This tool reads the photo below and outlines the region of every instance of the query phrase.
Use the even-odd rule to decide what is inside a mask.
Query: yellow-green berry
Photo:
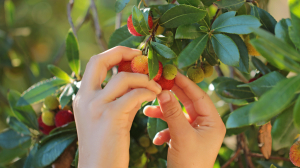
[[[187,75],[189,79],[196,83],[197,83],[201,82],[204,78],[204,73],[201,67],[195,67],[193,66],[189,68],[187,72]]]
[[[139,141],[139,143],[142,147],[147,148],[150,144],[150,139],[145,135],[143,136],[141,136],[138,141]]]
[[[46,111],[42,113],[42,119],[43,123],[47,125],[48,126],[54,126],[55,124],[55,120],[54,122],[55,117],[55,113],[51,111]]]
[[[210,77],[213,73],[213,65],[212,67],[209,63],[205,61],[206,62],[203,62],[201,67],[202,67],[203,72],[204,70],[204,76],[205,78]]]
[[[49,109],[50,110],[54,110],[58,108],[59,104],[59,102],[56,96],[47,96],[44,101],[44,103],[45,107]]]
[[[166,64],[164,68],[163,66],[163,74],[164,78],[168,80],[172,80],[176,77],[177,73],[177,69],[174,65],[168,64],[167,65]]]
[[[158,150],[155,145],[152,144],[152,145],[146,148],[146,152],[150,154],[154,154],[158,152]]]

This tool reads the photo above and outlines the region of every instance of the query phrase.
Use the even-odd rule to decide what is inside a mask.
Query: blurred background
[[[53,64],[58,66],[66,72],[72,73],[68,66],[64,48],[65,40],[67,33],[70,28],[67,15],[67,7],[68,1],[56,0],[12,0],[14,7],[13,24],[9,26],[6,22],[6,17],[4,8],[5,0],[0,0],[0,132],[7,127],[5,119],[11,112],[6,98],[7,92],[11,89],[23,92],[33,84],[51,77],[51,75],[47,68],[47,64]],[[71,15],[75,26],[82,25],[77,33],[79,43],[82,71],[84,71],[86,64],[91,56],[103,51],[103,49],[97,44],[93,20],[90,15],[86,15],[90,1],[84,0],[75,0]],[[103,0],[95,0],[99,19],[105,42],[109,42],[109,38],[116,28],[116,17],[121,18],[121,25],[126,24],[127,19],[131,12],[131,7],[137,4],[137,0],[131,0],[121,14],[117,15],[114,9],[115,1]],[[289,17],[287,0],[272,0],[267,4],[264,2],[261,7],[267,10],[278,20]],[[228,104],[218,98],[213,91],[213,86],[209,83],[218,76],[215,74],[201,84],[212,98],[221,115],[229,109]],[[166,0],[148,0],[148,4],[164,4]],[[227,66],[221,67],[225,74],[229,74]],[[86,16],[87,16],[86,22],[82,23]],[[34,107],[38,111],[40,106]]]

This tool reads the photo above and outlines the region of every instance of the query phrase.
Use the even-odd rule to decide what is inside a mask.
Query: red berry
[[[163,70],[163,66],[161,62],[159,60],[159,69],[157,75],[152,79],[155,81],[157,81],[161,78]]]
[[[128,18],[127,22],[127,26],[130,33],[135,36],[144,36],[142,35],[137,32],[136,31],[133,25],[132,16],[131,14]],[[153,24],[152,18],[149,14],[148,16],[148,24],[150,28],[151,30],[153,26]]]
[[[118,72],[123,72],[121,71],[128,72],[133,72],[131,68],[131,61],[121,61],[118,68]]]
[[[295,142],[292,146],[291,146],[289,154],[289,157],[291,161],[295,166],[299,167],[300,165],[300,141]]]
[[[258,79],[256,78],[251,78],[248,83],[250,83]]]
[[[51,131],[52,130],[57,127],[55,125],[53,126],[47,126],[47,125],[43,123],[41,116],[38,118],[39,130],[46,135],[48,135]]]
[[[175,77],[173,80],[169,80],[165,79],[162,75],[160,79],[160,80],[157,81],[157,83],[161,85],[163,91],[164,90],[171,90],[174,85],[175,81]]]
[[[74,117],[73,113],[69,110],[62,110],[58,112],[55,117],[55,125],[58,127],[60,127],[70,122],[74,121]]]

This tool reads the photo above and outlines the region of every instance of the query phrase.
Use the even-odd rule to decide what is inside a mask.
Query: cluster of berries
[[[41,115],[38,119],[39,129],[40,131],[47,135],[51,132],[50,131],[57,127],[60,127],[70,122],[74,121],[74,116],[71,110],[71,107],[67,106],[65,106],[62,110],[61,108],[58,100],[56,96],[47,96],[44,101],[44,103],[41,110],[42,114]]]
[[[138,141],[139,141],[140,147],[141,145],[144,149],[145,147],[146,152],[149,154],[154,154],[158,152],[158,150],[155,145],[151,143],[151,141],[148,136],[144,135],[140,137]]]
[[[202,61],[200,66],[192,66],[188,69],[187,74],[188,78],[193,81],[193,82],[198,83],[202,81],[203,81],[204,78],[210,77],[213,73],[213,66],[211,66],[208,62],[204,61],[203,63]]]
[[[174,65],[168,64],[163,67],[162,63],[160,61],[159,64],[159,69],[157,75],[152,79],[162,86],[162,90],[172,90],[170,89],[174,86],[176,74],[177,74],[177,69]],[[149,71],[148,70],[148,57],[143,55],[142,55],[134,57],[131,61],[124,61],[120,62],[118,69],[118,72],[128,72],[139,73],[148,75]]]

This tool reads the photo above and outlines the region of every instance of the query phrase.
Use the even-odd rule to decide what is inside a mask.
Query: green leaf
[[[276,84],[282,80],[286,79],[283,75],[276,71],[274,71],[270,73],[261,77],[256,80],[252,82],[240,85],[237,87],[249,87],[254,94],[259,97],[260,97],[266,92],[273,88]]]
[[[137,48],[144,39],[145,37],[138,36],[134,36],[129,33],[127,25],[125,25],[120,28],[115,30],[115,31],[110,37],[109,43],[108,44],[108,48],[112,48],[116,46],[123,46],[131,48]]]
[[[68,82],[71,83],[74,81],[69,75],[58,67],[54,65],[48,65],[48,69],[52,74],[58,78],[59,78]]]
[[[48,79],[35,84],[25,91],[20,98],[17,103],[17,106],[23,106],[31,104],[36,103],[44,99],[44,98],[57,92],[61,87],[62,86],[68,83],[64,80],[59,79],[54,77],[55,78]]]
[[[131,0],[117,0],[115,4],[115,12],[117,13],[121,12],[130,1]]]
[[[9,117],[8,120],[8,124],[10,128],[19,133],[26,135],[30,135],[30,131],[29,130],[26,126],[26,125],[21,122],[15,117]]]
[[[300,39],[299,41],[300,33],[300,14],[299,10],[300,6],[300,2],[297,0],[289,0],[289,5],[291,17],[292,27],[291,37],[290,35],[292,41],[293,41],[297,48],[300,48]]]
[[[158,168],[167,168],[167,161],[163,159],[159,158],[158,159]]]
[[[201,30],[200,29],[200,25],[196,23],[192,23],[194,24],[183,25],[179,26],[176,31],[175,38],[176,39],[195,39],[204,34],[205,33]]]
[[[199,21],[203,19],[207,13],[205,10],[199,9],[195,7],[187,5],[178,5],[170,9],[162,15],[159,21],[160,26],[162,26],[168,28],[175,28],[181,25],[194,23]]]
[[[234,42],[237,45],[239,52],[240,55],[239,66],[235,68],[239,69],[242,72],[248,73],[249,71],[249,56],[247,48],[245,44],[239,35],[231,34],[227,34],[227,36],[229,36]]]
[[[150,139],[153,140],[154,136],[155,138],[156,133],[157,133],[167,128],[168,128],[168,126],[166,122],[158,118],[153,118],[149,117],[148,119],[147,128]]]
[[[148,55],[148,64],[149,76],[149,80],[153,79],[157,74],[159,69],[159,62],[157,56],[157,54],[155,50],[154,51],[151,45],[149,46]]]
[[[4,3],[5,18],[6,24],[9,26],[7,27],[12,27],[14,23],[15,17],[14,19],[15,11],[15,7],[12,1],[10,0],[5,0]]]
[[[252,62],[255,67],[264,75],[265,75],[271,72],[271,71],[262,61],[255,57],[252,57]]]
[[[213,4],[213,2],[216,2],[218,0],[201,0],[204,5],[208,7],[209,6]]]
[[[0,147],[7,149],[11,149],[16,147],[19,146],[20,146],[24,143],[29,140],[30,142],[31,136],[27,135],[21,134],[11,129],[7,129],[7,130],[1,133],[0,136]]]
[[[251,13],[249,13],[259,19],[262,24],[262,28],[274,34],[274,29],[277,22],[268,12],[264,10],[253,5],[250,5],[251,9]]]
[[[70,67],[73,72],[78,76],[80,75],[80,65],[79,52],[79,48],[77,39],[74,34],[72,30],[70,29],[67,36],[66,41],[66,53],[69,64]]]
[[[297,37],[299,37],[297,33],[299,33],[295,30],[294,30],[293,26],[290,26],[288,32],[289,32],[289,36],[291,40],[291,41],[294,43],[292,44],[298,48],[300,48],[300,39]]]
[[[268,46],[272,47],[275,50],[281,54],[285,55],[297,61],[300,61],[300,55],[294,48],[283,41],[279,39],[272,34],[262,29],[257,28],[255,29],[251,29],[255,32],[252,32],[257,35],[266,42]]]
[[[263,95],[261,97],[258,102],[254,105],[250,112],[250,121],[253,122],[267,121],[271,119],[273,117],[279,114],[290,104],[294,97],[295,93],[300,87],[299,82],[300,84],[300,75],[295,77],[285,79],[279,82],[269,91]]]
[[[223,24],[223,22],[230,18],[234,17],[236,15],[236,11],[232,11],[224,13],[220,15],[219,15],[213,23],[211,27],[213,29],[219,27]]]
[[[232,11],[230,10],[236,11],[242,6],[243,6],[246,1],[247,0],[228,0],[230,1],[226,0],[228,1],[224,0],[221,0],[214,3],[219,7],[217,8],[222,8]]]
[[[172,4],[167,4],[165,5],[151,5],[151,9],[152,15],[154,18],[160,18],[165,12],[174,7],[178,5]]]
[[[148,28],[148,24],[147,22],[148,18],[145,19],[143,14],[142,11],[140,11],[135,5],[132,10],[132,17],[133,25],[136,31],[140,34],[146,36],[144,35],[149,35],[150,33]]]
[[[223,23],[218,24],[217,27],[212,27],[212,31],[217,32],[222,32],[236,34],[248,34],[252,32],[254,30],[250,28],[257,28],[261,26],[261,24],[259,20],[255,17],[250,15],[238,15],[240,16],[230,17],[222,22]],[[244,21],[247,20],[247,22]]]
[[[296,72],[300,72],[300,65],[292,59],[293,58],[288,57],[282,53],[281,49],[273,47],[265,40],[260,38],[261,39],[254,39],[250,41],[250,42],[262,56],[266,58],[268,62],[275,66],[276,67],[281,70],[286,70]]]
[[[50,164],[57,159],[68,146],[75,140],[77,136],[76,133],[64,133],[66,134],[61,134],[50,140],[41,146],[37,152],[34,158],[35,166],[38,167],[42,167],[46,166]]]
[[[255,123],[250,122],[249,115],[249,113],[251,109],[255,103],[256,102],[249,104],[245,106],[238,108],[238,109],[233,111],[229,116],[229,117],[226,122],[226,127],[227,129],[236,128],[242,127],[254,124]]]
[[[208,40],[208,35],[206,34],[204,34],[202,35],[188,44],[188,46],[179,54],[178,61],[178,68],[181,68],[186,67],[191,65],[197,60],[201,57],[200,56],[205,48]]]
[[[56,135],[60,133],[72,131],[70,132],[75,131],[76,131],[76,126],[75,121],[65,124],[63,127],[58,127],[52,130],[49,134],[50,135]]]
[[[170,48],[162,44],[155,42],[151,42],[151,45],[153,48],[157,53],[165,58],[170,59],[176,58],[177,56]]]
[[[32,105],[21,106],[23,107],[16,106],[18,100],[20,99],[21,95],[19,92],[12,90],[10,90],[10,91],[7,96],[7,97],[10,107],[17,119],[29,127],[34,129],[37,130],[38,130],[38,126],[37,117],[35,113],[35,112],[31,106]]]
[[[293,121],[293,106],[291,106],[288,108],[277,117],[272,127],[272,132],[271,130],[272,138],[273,149],[276,151],[282,148],[289,148],[293,143],[295,137],[298,133],[298,131],[295,127]]]
[[[271,168],[278,168],[272,164],[270,167]]]
[[[165,36],[161,35],[155,36],[155,41],[162,44],[166,45],[167,47],[171,47],[173,45],[174,39],[173,33],[170,31],[165,31],[167,32],[163,35]]]
[[[77,88],[73,83],[71,83],[67,85],[66,86],[61,94],[59,98],[59,103],[60,101],[61,108],[63,108],[72,100],[72,96],[76,94]]]
[[[27,157],[27,158],[24,164],[24,168],[35,168],[33,164],[34,161],[33,160],[36,153],[38,149],[38,145],[37,142],[31,150],[28,156]]]
[[[300,129],[300,95],[297,99],[297,100],[294,107],[293,114],[293,120],[294,124],[299,131]]]
[[[209,40],[207,44],[207,46],[204,50],[202,54],[203,58],[205,58],[205,59],[209,64],[213,66],[219,64],[219,60],[214,50],[213,51],[213,47],[211,41]]]
[[[176,1],[180,4],[184,4],[196,7],[198,8],[203,6],[200,0],[178,0]]]
[[[75,162],[75,168],[78,168],[78,163],[79,153],[79,149],[77,149],[74,160]]]
[[[264,167],[262,168],[270,168],[271,165],[274,165],[278,168],[291,168],[289,167],[284,167],[280,166],[273,162],[261,160],[257,160],[256,162],[261,165]]]
[[[223,34],[214,34],[211,39],[213,47],[214,50],[220,60],[225,64],[232,66],[239,66],[239,61],[240,57],[238,48],[232,39],[227,36]]]
[[[0,165],[4,165],[9,163],[14,160],[14,159],[18,157],[22,157],[24,155],[28,152],[28,148],[30,147],[31,143],[31,141],[28,141],[22,145],[12,149],[1,149],[0,152]]]

